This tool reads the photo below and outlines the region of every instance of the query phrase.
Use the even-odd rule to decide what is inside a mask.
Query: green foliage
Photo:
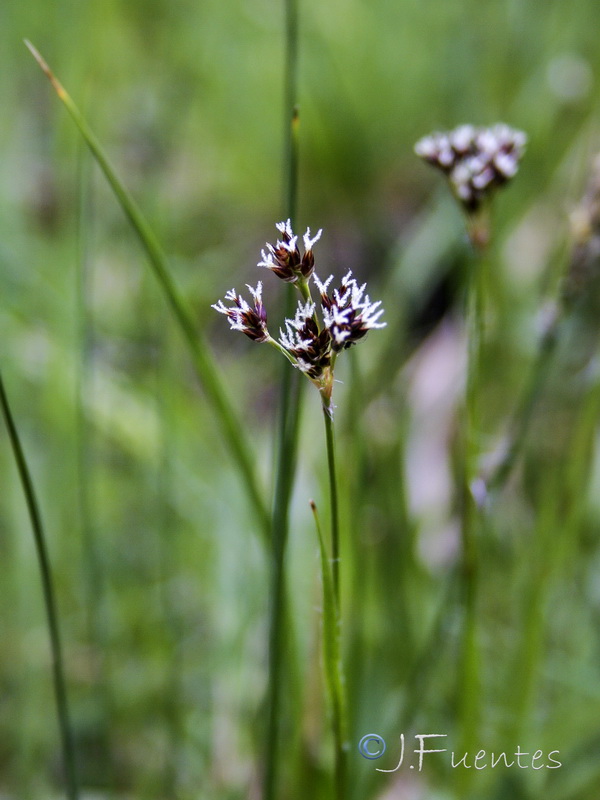
[[[85,3],[8,0],[0,11],[0,86],[5,122],[0,128],[0,364],[29,459],[49,538],[83,796],[246,799],[258,781],[264,715],[269,567],[247,496],[134,234],[70,121],[20,40],[33,40],[83,111],[169,257],[172,278],[216,357],[250,441],[260,484],[271,485],[279,365],[276,353],[229,334],[225,322],[208,307],[228,288],[263,278],[274,330],[283,312],[283,293],[253,266],[282,213],[284,10],[274,3],[92,0]],[[460,745],[457,718],[462,615],[457,581],[464,305],[469,255],[460,215],[435,174],[414,157],[412,143],[432,129],[504,121],[530,134],[520,174],[494,203],[492,244],[485,274],[485,325],[478,382],[481,468],[501,448],[537,360],[540,310],[557,296],[570,256],[567,216],[582,194],[592,154],[600,93],[599,6],[591,0],[416,1],[300,2],[299,123],[300,167],[298,226],[324,227],[316,262],[320,276],[352,269],[384,303],[388,325],[340,363],[335,392],[341,522],[342,644],[350,727],[349,798],[464,798],[446,754],[426,756],[423,771],[376,772],[395,767],[402,731],[412,751],[415,733],[447,733],[449,750]],[[570,315],[512,476],[488,499],[478,531],[480,565],[478,605],[481,750],[560,750],[561,770],[485,769],[471,776],[472,797],[593,800],[599,795],[599,565],[597,316],[593,304]],[[27,516],[5,432],[0,435],[0,794],[33,800],[58,795],[60,754],[42,598]],[[287,565],[293,668],[282,727],[281,800],[330,798],[333,752],[322,671],[320,566],[307,499],[314,496],[326,521],[327,475],[319,398],[305,396]],[[389,751],[377,762],[361,758],[356,743],[370,731],[385,737]]]

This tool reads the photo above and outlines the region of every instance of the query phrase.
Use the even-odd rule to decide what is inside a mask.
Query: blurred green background
[[[245,420],[265,487],[271,485],[279,364],[276,354],[234,334],[210,307],[227,289],[264,279],[270,319],[281,321],[282,286],[254,266],[283,213],[283,6],[272,1],[5,0],[0,9],[0,363],[33,471],[49,536],[62,624],[69,689],[85,798],[257,798],[266,669],[267,560],[241,487],[175,328],[137,241],[66,113],[21,41],[33,41],[84,112],[169,254],[175,280],[217,355],[236,406]],[[353,269],[375,300],[383,297],[387,324],[340,364],[336,394],[343,510],[344,656],[351,717],[351,797],[411,800],[464,797],[447,759],[430,755],[422,772],[379,773],[394,767],[400,733],[445,733],[456,746],[456,697],[460,610],[449,580],[458,550],[454,444],[464,367],[463,298],[469,251],[460,217],[439,177],[413,156],[414,141],[434,129],[502,121],[528,132],[528,149],[518,178],[495,199],[493,241],[486,278],[489,307],[482,386],[484,453],[497,450],[537,352],[540,312],[555,296],[570,253],[568,216],[582,195],[598,140],[600,6],[593,0],[329,0],[300,0],[300,172],[298,228],[325,229],[315,254],[320,277]],[[489,510],[481,547],[482,750],[560,750],[562,769],[486,769],[473,777],[473,798],[595,800],[600,790],[600,596],[598,538],[600,473],[596,452],[595,314],[573,329],[556,368],[525,462]],[[0,436],[0,796],[25,800],[60,796],[60,760],[44,612],[32,537],[5,433]],[[283,736],[282,798],[329,797],[331,747],[320,662],[320,583],[308,497],[326,507],[324,450],[318,396],[306,391],[288,563],[296,651]],[[375,731],[389,742],[385,759],[367,762],[355,749],[360,736]]]

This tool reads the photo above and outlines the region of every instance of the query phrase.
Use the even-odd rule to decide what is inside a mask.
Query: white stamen
[[[297,236],[292,236],[289,242],[286,242],[278,240],[277,243],[277,248],[283,248],[290,252],[295,252],[298,238]]]
[[[281,233],[286,234],[290,237],[293,237],[293,232],[291,226],[291,218],[286,219],[288,220],[276,223],[276,227]]]
[[[256,288],[254,288],[249,284],[245,284],[253,297],[256,305],[257,304],[262,302],[262,282],[260,281],[256,284]]]
[[[319,229],[316,235],[311,238],[310,233],[310,228],[307,228],[306,232],[303,237],[304,247],[305,251],[310,251],[314,245],[320,238],[322,233],[322,229]]]
[[[257,266],[261,267],[265,267],[271,269],[275,266],[272,251],[266,254],[264,248],[261,251],[262,261],[257,262]],[[267,248],[271,246],[267,244]]]
[[[327,278],[325,282],[321,282],[316,273],[313,273],[313,279],[321,295],[327,295],[327,290],[329,285],[333,279],[333,275],[331,275]]]

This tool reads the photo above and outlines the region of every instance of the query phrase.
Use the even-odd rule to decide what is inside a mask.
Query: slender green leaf
[[[196,328],[171,276],[166,257],[153,231],[132,197],[116,173],[99,142],[76,105],[33,45],[26,40],[26,45],[50,81],[58,96],[70,114],[106,178],[146,252],[151,267],[187,345],[196,371],[221,427],[225,439],[239,472],[260,525],[265,541],[270,537],[270,520],[268,511],[258,479],[256,466],[243,426],[228,397],[221,380],[219,370],[209,350],[202,331]]]
[[[46,611],[52,658],[54,688],[62,746],[65,773],[66,791],[68,800],[78,800],[79,794],[73,736],[68,707],[64,665],[55,595],[46,538],[33,481],[10,406],[1,374],[0,375],[0,405],[25,498],[32,529],[40,570],[43,594]]]
[[[346,796],[346,757],[347,749],[345,695],[340,643],[340,615],[336,597],[332,567],[327,551],[316,506],[311,500],[319,546],[321,574],[323,593],[322,629],[323,635],[323,659],[326,682],[330,698],[332,713],[332,723],[335,745],[336,773],[336,799],[343,800]]]

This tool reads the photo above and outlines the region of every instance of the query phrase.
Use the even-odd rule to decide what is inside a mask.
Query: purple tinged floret
[[[247,284],[247,287],[253,298],[253,307],[233,288],[225,294],[225,300],[232,302],[233,306],[227,307],[221,300],[210,307],[227,316],[231,329],[240,331],[253,340],[259,342],[267,341],[270,337],[267,327],[267,315],[262,300],[262,283],[258,282],[256,289]]]
[[[293,233],[290,219],[276,224],[276,227],[282,237],[276,241],[275,245],[266,242],[266,249],[261,250],[262,260],[258,262],[258,266],[268,268],[281,279],[287,282],[296,283],[299,279],[308,280],[314,269],[314,256],[312,248],[321,236],[322,230],[319,230],[315,236],[311,238],[309,227],[303,237],[304,253],[300,253],[298,246],[298,236]]]
[[[371,302],[369,296],[365,294],[366,284],[358,285],[350,270],[342,280],[339,288],[334,289],[332,293],[328,295],[328,288],[332,279],[331,275],[323,284],[315,275],[315,282],[320,292],[324,326],[330,333],[332,340],[332,350],[337,353],[355,344],[367,334],[370,329],[385,327],[386,323],[378,321],[382,314],[381,301]]]
[[[366,284],[359,285],[349,270],[337,287],[330,289],[333,275],[322,282],[314,272],[313,246],[321,237],[321,229],[313,236],[308,228],[303,236],[304,254],[300,255],[297,244],[299,239],[292,231],[290,219],[275,226],[282,237],[273,245],[268,244],[262,254],[263,259],[259,265],[270,269],[285,280],[298,281],[303,299],[298,305],[293,318],[286,319],[277,341],[271,337],[267,328],[267,316],[262,300],[262,283],[258,283],[256,288],[247,285],[252,297],[252,305],[233,289],[224,296],[231,306],[221,301],[211,306],[228,318],[231,329],[240,331],[256,342],[268,341],[280,351],[317,386],[327,407],[332,410],[331,397],[334,382],[333,373],[337,355],[343,350],[351,347],[366,336],[370,329],[386,327],[380,320],[383,313],[380,301],[372,302],[366,292]],[[308,279],[311,274],[319,295],[316,303],[312,301]]]
[[[497,188],[515,176],[527,142],[527,134],[500,123],[488,128],[478,128],[471,125],[461,125],[452,131],[442,133],[436,132],[419,140],[415,146],[416,154],[443,172],[447,177],[456,196],[468,212],[476,212],[486,198]]]

